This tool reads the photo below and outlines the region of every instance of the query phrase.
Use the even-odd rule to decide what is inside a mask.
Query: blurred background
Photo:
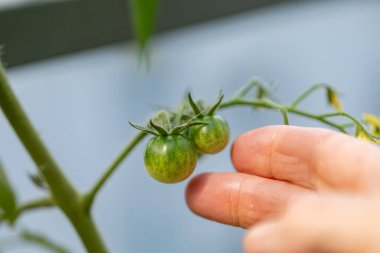
[[[140,63],[132,31],[129,4],[122,0],[74,0],[68,1],[0,0],[0,42],[3,46],[3,60],[7,66],[9,78],[14,89],[36,127],[67,175],[80,190],[87,190],[123,146],[135,133],[127,121],[143,123],[160,105],[175,106],[181,101],[184,90],[192,89],[194,96],[211,102],[215,100],[221,88],[228,98],[248,80],[255,76],[275,85],[277,97],[284,103],[289,102],[311,85],[318,82],[332,83],[342,94],[345,110],[360,118],[362,111],[380,115],[380,31],[380,1],[335,1],[205,0],[160,0],[154,35],[151,42],[149,67]],[[98,226],[111,252],[201,252],[214,253],[241,252],[240,243],[244,230],[211,222],[196,216],[189,211],[184,200],[186,182],[174,185],[156,183],[146,174],[143,164],[144,143],[133,152],[107,184],[97,199],[94,214]],[[35,167],[2,114],[0,118],[0,155],[21,202],[44,195],[29,180],[28,173],[35,173]],[[43,234],[74,252],[85,252],[72,228],[58,210],[45,210],[26,214],[20,220],[20,227]],[[247,130],[271,124],[282,124],[280,113],[265,111],[257,112],[247,108],[235,108],[222,111],[232,127],[232,139]],[[229,158],[229,149],[199,161],[195,174],[210,171],[233,171]],[[46,252],[36,246],[25,244],[15,245],[11,242],[15,232],[5,226],[0,226],[0,248],[2,252],[21,253]],[[303,104],[305,109],[314,112],[328,112],[323,92],[314,95]],[[320,127],[320,124],[290,115],[291,124]]]

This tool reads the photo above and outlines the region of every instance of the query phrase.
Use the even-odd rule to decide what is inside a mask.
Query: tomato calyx
[[[193,126],[202,125],[202,126],[207,125],[207,123],[196,121],[194,117],[184,123],[177,125],[173,127],[171,122],[169,113],[165,110],[161,110],[157,115],[152,118],[150,118],[149,122],[146,127],[142,126],[129,122],[130,125],[136,129],[156,136],[163,136],[178,135],[185,130]]]
[[[193,110],[194,114],[197,116],[195,117],[201,118],[205,116],[213,116],[219,107],[225,95],[221,94],[216,102],[207,110],[201,110],[198,105],[193,99],[191,94],[189,91],[188,96],[188,100],[190,105]]]

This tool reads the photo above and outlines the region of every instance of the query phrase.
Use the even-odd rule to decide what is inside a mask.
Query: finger
[[[251,229],[247,234],[244,240],[244,247],[246,252],[251,253],[275,253],[280,252],[284,253],[311,252],[358,253],[356,252],[371,253],[380,252],[380,244],[378,238],[380,231],[380,223],[378,219],[379,205],[367,200],[344,198],[321,199],[313,198],[314,199],[304,200],[292,206],[281,220],[263,223]]]
[[[241,173],[208,173],[199,175],[192,179],[189,184],[186,191],[186,200],[189,207],[193,212],[203,217],[226,224],[243,227],[248,227],[260,220],[275,217],[284,210],[289,199],[304,194],[311,193],[307,189],[285,182],[273,180]]]
[[[373,187],[379,188],[380,172],[377,168],[380,161],[380,149],[373,145],[346,135],[323,129],[288,126],[271,126],[250,131],[238,137],[234,143],[231,152],[232,161],[237,171],[275,179],[289,181],[312,189],[337,188],[368,190]]]

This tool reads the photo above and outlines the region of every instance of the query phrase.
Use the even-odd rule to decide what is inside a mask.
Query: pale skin
[[[249,253],[380,253],[380,148],[374,145],[346,135],[323,129],[286,126],[271,126],[249,131],[241,135],[234,141],[231,151],[232,162],[237,172],[225,173],[208,173],[197,176],[189,183],[186,193],[186,200],[191,210],[202,217],[223,223],[248,229],[243,242],[243,250]]]

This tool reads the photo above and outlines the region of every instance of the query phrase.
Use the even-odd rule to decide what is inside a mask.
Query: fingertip
[[[278,131],[287,126],[269,126],[261,128],[254,129],[244,133],[237,137],[232,146],[231,151],[231,160],[233,165],[237,171],[247,173],[254,174],[260,176],[267,177],[271,177],[270,171],[267,170],[269,165],[270,157],[270,150],[273,141]],[[266,169],[259,169],[264,168]]]
[[[255,139],[251,137],[256,133],[257,129],[255,129],[244,133],[237,137],[233,143],[231,149],[231,160],[233,165],[236,170],[240,171],[244,170],[245,165],[247,162],[251,157],[250,157],[246,155],[251,149],[250,147],[253,139]]]

